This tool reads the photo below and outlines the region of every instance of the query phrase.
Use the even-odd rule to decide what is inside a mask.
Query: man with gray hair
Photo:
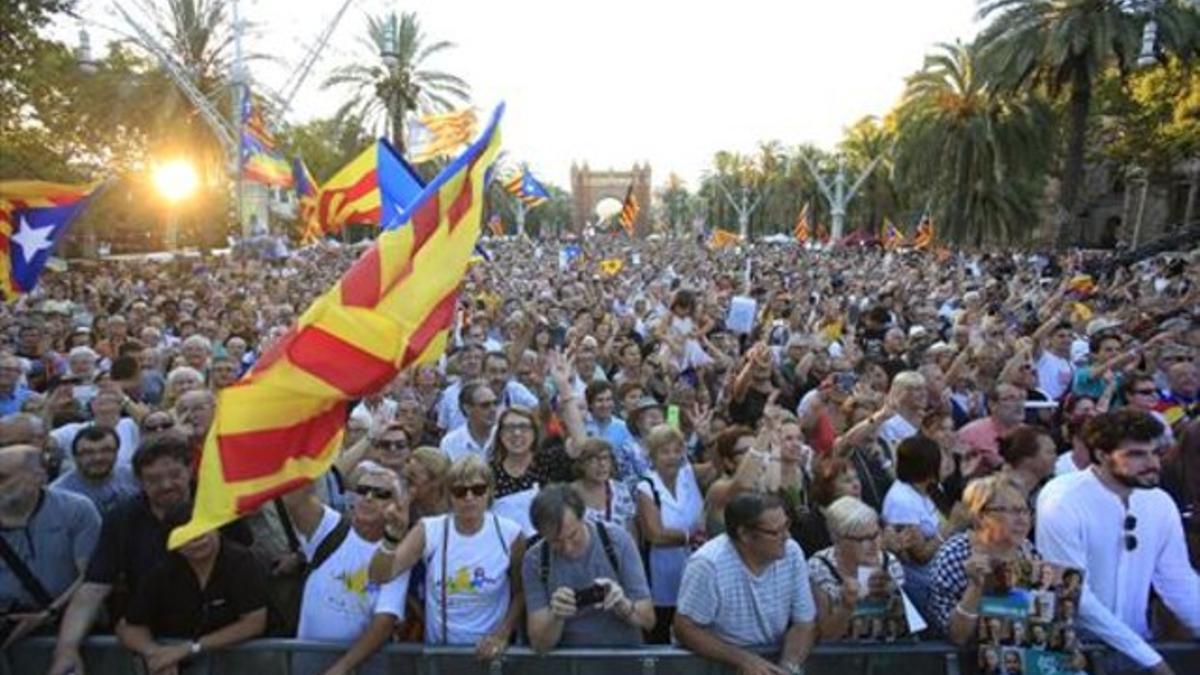
[[[530,507],[531,519],[542,539],[525,554],[522,569],[529,638],[534,649],[542,653],[557,646],[630,646],[643,644],[642,631],[650,631],[655,623],[655,613],[640,556],[631,536],[622,528],[587,521],[581,496],[569,485],[555,484],[541,490]]]
[[[79,583],[100,532],[101,518],[95,506],[84,496],[47,488],[40,449],[31,445],[10,445],[0,448],[0,561],[0,646],[2,650],[23,636],[42,629],[53,628],[64,606]]]
[[[24,367],[20,358],[10,355],[0,356],[0,417],[12,414],[20,411],[22,405],[34,392],[23,384]]]

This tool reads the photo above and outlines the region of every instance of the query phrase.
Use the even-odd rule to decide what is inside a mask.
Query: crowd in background
[[[674,643],[745,673],[799,673],[816,641],[912,640],[914,615],[925,625],[920,637],[948,639],[968,650],[1001,638],[978,619],[987,576],[997,565],[1048,562],[1083,572],[1064,628],[1051,635],[1004,635],[1074,653],[1086,641],[1104,642],[1113,652],[1105,672],[1172,672],[1150,640],[1200,638],[1200,363],[1200,257],[1173,252],[1118,266],[1106,254],[899,252],[746,244],[714,251],[694,241],[635,242],[605,238],[582,243],[497,242],[464,279],[450,347],[440,362],[414,368],[352,406],[340,455],[323,479],[275,500],[248,517],[168,553],[166,533],[189,518],[196,466],[221,388],[233,385],[354,259],[359,249],[324,242],[269,262],[238,256],[175,259],[170,262],[84,262],[45,277],[38,292],[0,310],[0,638],[8,645],[28,635],[57,635],[53,673],[85,672],[79,644],[91,632],[112,632],[155,673],[176,673],[205,652],[267,634],[343,644],[344,652],[301,659],[302,672],[374,672],[379,648],[393,640],[472,646],[481,659],[497,659],[508,646],[627,646]],[[897,592],[912,609],[906,624],[857,621],[857,603]],[[1007,673],[1005,663],[984,662],[981,672]]]

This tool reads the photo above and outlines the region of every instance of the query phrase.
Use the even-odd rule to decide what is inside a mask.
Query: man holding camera
[[[534,500],[531,509],[531,519],[542,539],[525,554],[522,573],[528,616],[528,630],[531,646],[541,653],[557,646],[637,646],[643,643],[642,631],[653,629],[655,614],[641,560],[631,536],[622,529],[584,520],[585,507],[580,495],[567,485],[556,484],[543,489]]]

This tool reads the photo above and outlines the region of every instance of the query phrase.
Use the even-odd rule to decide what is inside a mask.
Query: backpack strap
[[[653,479],[648,476],[643,476],[639,478],[639,482],[645,482],[649,487],[654,504],[661,512],[661,496],[654,484]]]
[[[307,573],[317,569],[342,545],[346,539],[352,526],[348,517],[342,515],[337,524],[316,548],[312,559],[307,567]]]
[[[832,563],[823,556],[814,556],[814,558],[824,565],[835,579],[839,585],[839,586],[844,584],[844,579],[840,573]]]
[[[273,505],[277,513],[280,524],[283,531],[288,542],[289,549],[293,552],[300,550],[301,545],[287,508],[282,499],[277,497],[273,501]]]
[[[540,550],[539,563],[539,577],[543,586],[549,591],[548,585],[550,570],[550,546],[548,541],[544,541]]]
[[[614,578],[619,578],[620,572],[620,566],[609,534],[605,525],[599,522],[595,523],[605,554],[614,570]]]
[[[492,515],[495,528],[500,545],[507,558],[510,554],[508,545],[504,538],[499,521],[498,515],[493,512]]]

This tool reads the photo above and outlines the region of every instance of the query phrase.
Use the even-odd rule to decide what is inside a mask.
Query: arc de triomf
[[[571,190],[574,204],[571,227],[574,232],[579,233],[591,222],[595,220],[595,206],[601,199],[610,198],[623,201],[631,184],[640,209],[635,221],[635,234],[640,237],[650,233],[651,169],[649,164],[640,165],[635,163],[629,171],[592,171],[586,162],[580,166],[573,163],[571,167]]]

